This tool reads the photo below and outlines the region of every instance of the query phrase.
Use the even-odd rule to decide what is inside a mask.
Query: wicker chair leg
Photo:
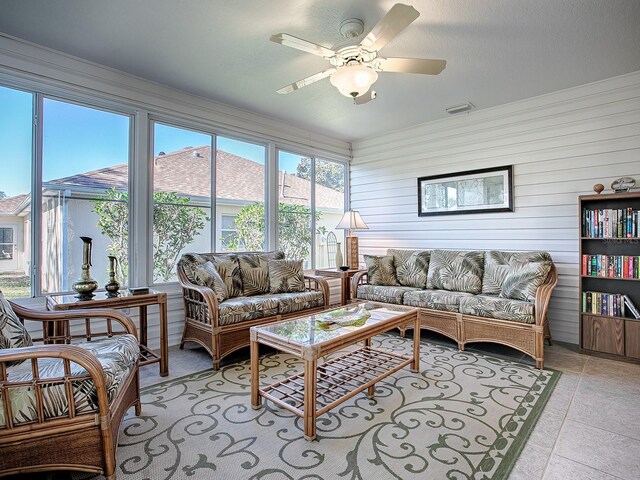
[[[536,360],[536,368],[541,370],[544,369],[544,360],[542,359],[538,360]]]
[[[458,343],[458,347],[460,351],[464,351],[465,349],[465,343],[459,342]]]
[[[221,361],[219,358],[215,358],[215,356],[212,361],[212,369],[215,371],[219,371],[220,369],[220,365]]]

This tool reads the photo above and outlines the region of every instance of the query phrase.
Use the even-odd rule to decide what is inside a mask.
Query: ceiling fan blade
[[[439,74],[446,66],[446,60],[428,59],[402,58],[378,58],[373,62],[376,70],[388,72],[413,73],[435,75]]]
[[[402,31],[416,19],[421,15],[414,7],[408,5],[397,3],[387,13],[371,30],[360,44],[363,48],[369,51],[378,51]]]
[[[336,52],[320,45],[296,37],[285,33],[281,33],[270,36],[270,40],[276,43],[326,58],[330,58],[336,55]]]
[[[300,80],[284,87],[276,91],[280,94],[285,94],[290,93],[301,88],[323,79],[329,76],[336,71],[336,68],[331,68],[321,72],[320,72]]]
[[[370,89],[368,92],[361,96],[354,99],[354,103],[358,105],[366,103],[376,98],[377,97],[377,93],[373,90]]]

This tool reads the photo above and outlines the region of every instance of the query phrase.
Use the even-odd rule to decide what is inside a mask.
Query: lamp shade
[[[376,71],[371,68],[362,65],[358,63],[346,65],[339,68],[331,75],[330,80],[331,84],[335,86],[340,92],[344,96],[352,98],[358,97],[366,93],[377,79],[378,75]]]
[[[368,229],[368,227],[360,215],[358,211],[348,211],[344,213],[344,214],[338,225],[335,227],[338,229],[361,230]]]

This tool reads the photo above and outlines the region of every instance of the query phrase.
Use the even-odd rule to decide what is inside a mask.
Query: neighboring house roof
[[[172,192],[193,197],[210,197],[210,156],[211,150],[209,146],[187,148],[155,157],[154,162],[154,187],[156,191]],[[216,166],[216,197],[221,201],[227,200],[237,202],[264,202],[264,165],[224,151],[218,151]],[[47,186],[81,187],[106,190],[112,188],[127,189],[127,164],[115,166],[87,172],[46,182]],[[280,202],[292,204],[299,203],[309,204],[311,189],[311,181],[280,171],[278,183]],[[316,208],[343,209],[344,194],[321,185],[316,185]]]
[[[19,214],[22,209],[24,203],[28,200],[29,196],[28,194],[21,194],[14,196],[5,198],[0,200],[0,215],[15,215]]]

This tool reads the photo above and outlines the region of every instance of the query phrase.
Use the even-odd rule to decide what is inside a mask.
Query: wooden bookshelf
[[[587,353],[605,354],[640,362],[640,319],[635,319],[627,307],[624,317],[583,311],[583,292],[598,292],[606,294],[614,294],[627,295],[638,309],[640,306],[640,279],[620,276],[601,276],[585,275],[583,269],[583,255],[595,256],[600,255],[607,256],[640,257],[640,225],[636,225],[636,231],[631,231],[633,237],[616,237],[616,232],[605,237],[593,231],[589,232],[586,211],[613,209],[618,210],[631,208],[633,212],[640,210],[640,192],[616,194],[585,195],[579,197],[580,228],[579,247],[579,300],[580,347]]]

